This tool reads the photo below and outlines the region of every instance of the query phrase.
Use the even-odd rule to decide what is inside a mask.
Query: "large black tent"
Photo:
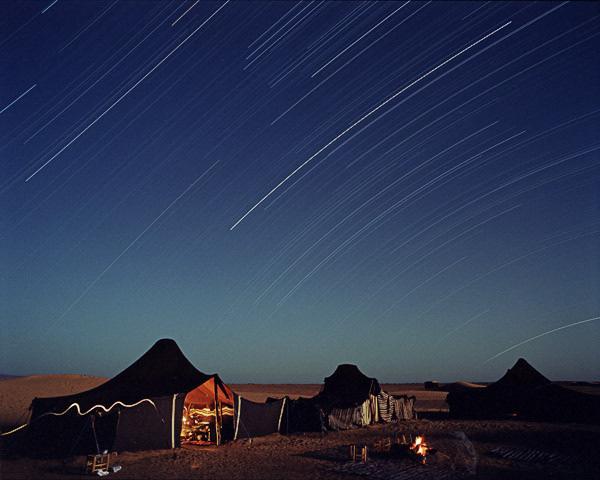
[[[78,394],[48,398],[34,398],[31,407],[31,419],[28,427],[18,434],[18,444],[32,454],[51,454],[88,453],[105,450],[137,450],[175,448],[180,446],[180,438],[185,400],[188,393],[194,392],[191,397],[200,398],[210,385],[212,391],[210,407],[214,409],[213,413],[217,440],[219,436],[219,421],[222,412],[221,403],[232,403],[230,391],[215,374],[210,375],[202,373],[191,364],[173,340],[163,339],[158,341],[141,357],[121,373],[96,388]]]
[[[320,393],[313,399],[325,414],[327,421],[327,425],[330,429],[337,430],[360,427],[381,421],[386,422],[410,418],[414,418],[414,397],[396,397],[389,395],[383,391],[377,379],[368,377],[361,372],[356,365],[344,364],[338,366],[332,375],[324,379],[324,384]],[[383,407],[384,415],[379,414]]]
[[[600,396],[578,392],[554,383],[541,374],[525,360],[521,358],[515,364],[500,380],[484,388],[450,392],[447,397],[451,416],[458,418],[519,418],[552,421],[574,421],[599,423],[600,419]]]
[[[447,396],[451,416],[456,417],[486,418],[517,416],[521,406],[527,397],[530,397],[534,390],[552,383],[523,359],[519,359],[512,368],[507,371],[505,375],[496,382],[482,389],[455,391],[450,392]]]
[[[332,375],[324,379],[324,384],[320,392],[314,399],[324,413],[327,423],[327,427],[333,430],[340,430],[361,427],[370,424],[378,420],[376,395],[382,390],[377,379],[368,377],[361,372],[356,365],[344,364],[338,366]]]

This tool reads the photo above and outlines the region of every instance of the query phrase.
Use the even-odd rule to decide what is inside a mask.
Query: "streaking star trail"
[[[108,113],[149,76],[191,38],[223,8],[228,2],[228,1],[224,3],[203,22],[197,27],[187,36],[173,49],[145,74],[120,96],[105,110],[64,146],[55,153],[24,180],[26,183],[30,180],[55,159],[93,126],[103,117]]]
[[[507,26],[512,22],[508,22],[466,47],[446,60],[425,73],[412,82],[395,93],[390,97],[360,118],[336,136],[289,174],[254,205],[229,228],[232,230],[242,221],[255,209],[299,171],[316,157],[330,146],[383,107],[417,83],[430,75],[446,64],[475,46]]]
[[[548,335],[570,328],[580,325],[600,320],[600,316],[575,322],[552,329],[524,340],[518,343],[513,345],[489,358],[483,363],[487,363],[510,351],[522,346],[533,341]]]
[[[38,85],[34,84],[24,92],[21,94],[7,105],[0,110],[0,114],[1,114],[7,110],[13,105],[26,95]]]

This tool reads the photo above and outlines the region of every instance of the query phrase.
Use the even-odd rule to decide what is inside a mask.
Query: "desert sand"
[[[121,472],[111,474],[109,478],[122,479],[313,479],[408,478],[408,471],[415,478],[439,478],[439,471],[452,476],[447,478],[480,478],[485,479],[600,478],[600,426],[510,421],[458,421],[445,419],[429,420],[430,412],[444,413],[446,392],[426,391],[419,385],[388,384],[383,387],[391,393],[415,395],[421,419],[340,432],[282,435],[276,434],[249,440],[232,442],[216,447],[186,446],[180,449],[145,452],[121,452],[116,462],[122,466]],[[0,381],[0,419],[4,430],[19,423],[27,411],[27,407],[34,396],[60,395],[84,390],[103,383],[103,378],[71,375],[25,377]],[[439,450],[424,468],[410,460],[394,461],[372,457],[367,465],[350,463],[348,457],[348,445],[369,446],[372,450],[380,441],[400,434],[409,435],[424,434],[431,445]],[[16,458],[5,456],[0,461],[0,479],[29,479],[90,478],[80,473],[86,459],[80,456],[62,460]],[[320,385],[249,385],[230,385],[236,391],[250,400],[261,401],[270,396],[312,396],[319,390]],[[500,458],[491,451],[499,447],[534,451],[558,456],[554,460],[528,461]]]

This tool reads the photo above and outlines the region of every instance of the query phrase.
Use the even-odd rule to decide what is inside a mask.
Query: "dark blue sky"
[[[138,357],[159,337],[173,337],[201,371],[219,371],[228,382],[318,382],[340,362],[358,363],[365,372],[386,381],[495,379],[521,355],[551,378],[598,379],[600,328],[600,124],[599,3],[504,2],[165,2],[44,0],[0,3],[0,110],[2,315],[1,372],[14,374],[67,372],[112,375]]]

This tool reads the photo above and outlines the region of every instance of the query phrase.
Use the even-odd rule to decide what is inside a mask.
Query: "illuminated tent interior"
[[[216,384],[214,377],[187,393],[185,397],[183,406],[182,425],[180,437],[181,443],[201,444],[212,443],[218,444],[223,440],[229,440],[233,438],[234,394],[230,388],[222,383]]]

